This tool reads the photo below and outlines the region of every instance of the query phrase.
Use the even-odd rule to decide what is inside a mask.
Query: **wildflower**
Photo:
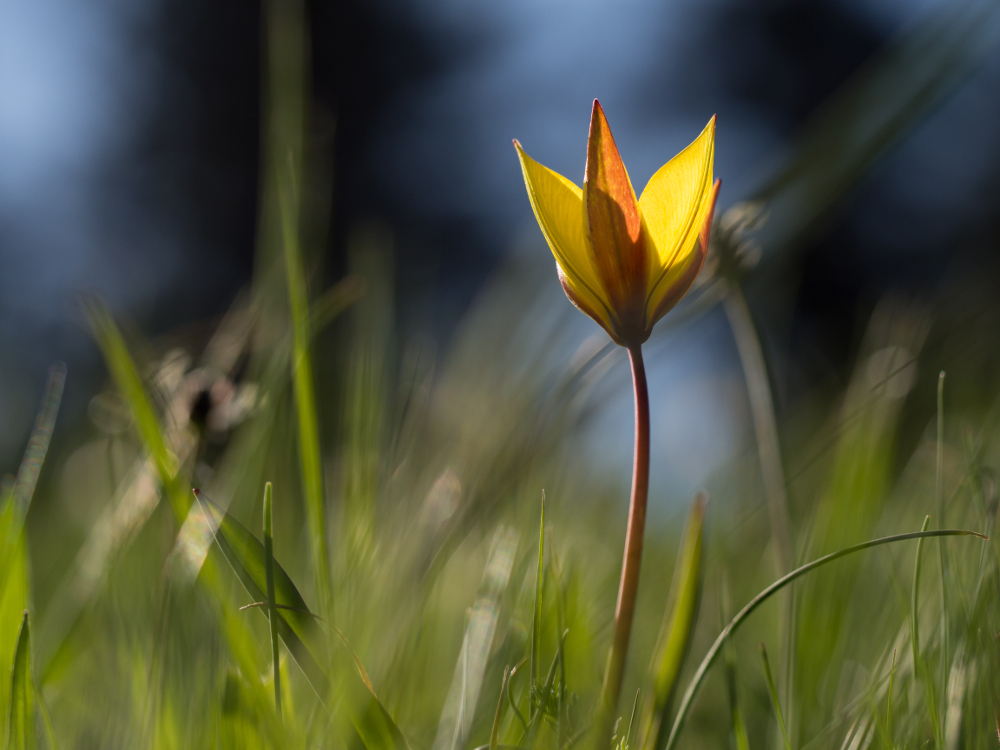
[[[714,116],[696,140],[655,173],[637,200],[600,104],[594,100],[583,189],[528,157],[518,142],[514,140],[534,214],[556,259],[561,284],[571,302],[601,325],[617,344],[627,347],[632,370],[635,407],[635,434],[632,488],[612,642],[595,721],[596,748],[608,747],[620,694],[634,616],[641,561],[648,491],[650,448],[649,395],[641,348],[656,322],[677,303],[690,288],[704,263],[719,182],[712,182],[715,120]]]
[[[712,214],[720,183],[712,181],[715,120],[714,116],[696,140],[656,172],[637,199],[600,104],[595,99],[591,118],[586,169],[583,188],[530,158],[515,140],[531,205],[543,233],[555,257],[561,285],[571,302],[601,325],[616,343],[632,348],[647,340],[655,323],[683,297],[699,273],[705,257]]]

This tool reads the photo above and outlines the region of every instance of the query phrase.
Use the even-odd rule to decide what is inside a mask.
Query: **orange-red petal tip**
[[[714,212],[716,205],[718,196],[721,186],[721,179],[717,178],[713,184],[709,208],[700,235],[701,242],[704,248],[707,249],[708,243]]]

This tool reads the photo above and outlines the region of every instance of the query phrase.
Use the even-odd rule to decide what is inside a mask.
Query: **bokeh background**
[[[991,0],[616,2],[307,1],[301,27],[295,4],[18,0],[0,8],[0,474],[17,470],[51,363],[67,362],[67,391],[33,502],[0,605],[0,668],[9,663],[26,606],[36,627],[35,678],[59,736],[86,747],[192,747],[224,735],[237,747],[266,746],[287,729],[304,742],[331,743],[309,679],[286,657],[291,708],[283,727],[265,689],[275,666],[263,617],[237,609],[250,600],[218,555],[200,569],[210,541],[187,508],[197,485],[257,534],[265,479],[276,485],[274,552],[309,603],[343,630],[412,747],[445,750],[487,742],[503,676],[540,632],[539,653],[564,667],[553,747],[568,725],[584,730],[600,685],[615,598],[631,462],[632,403],[626,358],[564,298],[525,193],[512,137],[540,162],[581,181],[591,100],[600,98],[637,187],[718,114],[715,172],[723,181],[709,261],[697,285],[645,345],[653,410],[651,517],[625,694],[650,684],[650,658],[685,564],[680,539],[694,491],[710,491],[704,527],[696,504],[688,532],[705,538],[704,564],[683,580],[704,582],[703,606],[692,611],[688,678],[729,614],[794,564],[873,537],[944,524],[991,531],[999,508],[993,468],[1000,463],[1000,262],[1000,8]],[[951,748],[984,746],[998,716],[1000,547],[929,542],[921,591],[911,546],[897,545],[810,576],[780,605],[763,607],[732,643],[735,656],[712,674],[687,723],[691,747],[721,747],[743,702],[753,748],[779,738],[755,647],[771,647],[795,745],[847,735]],[[310,305],[290,305],[284,260],[298,257],[278,231],[280,197],[299,232]],[[293,325],[311,329],[316,409],[290,376]],[[38,466],[36,449],[15,488],[9,509],[26,512]],[[540,490],[550,497],[537,575]],[[520,727],[508,711],[500,737],[520,745]],[[529,711],[541,679],[517,688]],[[328,510],[325,521],[305,512],[307,496]],[[324,539],[331,549],[329,571],[315,563]],[[297,60],[305,60],[305,95],[299,97]],[[534,582],[544,589],[535,628]],[[309,445],[319,458],[299,470]]]
[[[992,304],[997,281],[999,63],[993,14],[973,3],[813,1],[459,3],[442,0],[310,4],[313,155],[332,175],[319,288],[345,273],[347,240],[359,225],[378,223],[393,232],[398,326],[404,337],[425,336],[444,346],[491,274],[513,254],[548,256],[528,206],[510,139],[517,137],[537,160],[581,180],[590,100],[601,98],[637,185],[692,138],[712,114],[719,114],[716,173],[723,178],[721,209],[753,197],[791,163],[796,145],[831,96],[865,75],[894,44],[927,29],[965,37],[961,53],[936,66],[948,80],[929,79],[917,64],[896,71],[886,90],[905,88],[910,78],[934,90],[898,124],[804,227],[779,226],[763,243],[763,262],[747,292],[765,340],[781,415],[828,378],[843,378],[875,303],[891,289],[936,305],[958,284],[969,316]],[[64,359],[70,372],[63,429],[80,419],[104,372],[79,310],[79,294],[97,292],[140,329],[154,336],[222,314],[250,281],[259,197],[262,15],[257,5],[42,1],[5,3],[0,14],[0,240],[4,285],[0,308],[0,452],[5,466],[16,466],[49,363]],[[654,393],[661,457],[653,477],[683,498],[748,439],[745,398],[730,333],[718,309],[658,349]],[[612,469],[628,467],[629,394],[626,377],[595,429],[594,454]],[[850,162],[861,142],[830,144],[831,167]],[[573,322],[576,342],[596,328],[583,319]],[[539,293],[558,297],[554,273]],[[891,95],[872,97],[871,106],[893,106]],[[978,20],[951,32],[963,13]]]

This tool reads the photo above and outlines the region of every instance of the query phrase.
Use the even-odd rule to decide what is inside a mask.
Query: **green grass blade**
[[[273,563],[274,595],[279,635],[321,700],[328,701],[331,683],[321,664],[328,663],[324,656],[327,638],[293,582],[275,559]],[[215,539],[230,565],[254,602],[265,602],[266,580],[266,556],[264,545],[238,521],[206,497],[204,493],[196,491],[196,495],[207,517],[215,529]],[[366,684],[361,671],[347,670],[351,678],[343,681],[348,713],[355,730],[368,750],[409,750],[406,740],[388,712]]]
[[[3,678],[0,682],[0,746],[1,748],[7,731],[8,711],[11,685],[9,679],[14,663],[19,633],[22,627],[24,612],[29,605],[30,585],[26,534],[22,532],[16,539],[12,549],[8,551],[7,558],[9,569],[5,571],[7,578],[7,586],[0,595],[0,674]]]
[[[638,711],[641,689],[637,689],[634,699],[629,721],[626,733],[623,738],[623,747],[628,748],[632,747],[632,739],[634,735],[635,725],[635,721]]]
[[[66,373],[65,365],[58,364],[51,367],[44,396],[30,439],[13,485],[0,500],[0,589],[0,597],[5,589],[9,572],[14,568],[12,555],[15,554],[17,542],[23,528],[52,435],[64,388]]]
[[[280,565],[274,560],[273,568],[275,599],[279,634],[322,700],[328,699],[329,681],[316,659],[321,654],[325,640],[316,618],[311,612],[297,588]],[[264,545],[238,521],[214,503],[202,492],[196,490],[195,493],[209,521],[215,530],[215,539],[239,579],[255,602],[267,601],[266,565]]]
[[[724,662],[733,731],[735,750],[749,750],[749,744],[748,735],[738,695],[738,687],[736,675],[736,652],[731,637],[724,643]],[[728,577],[724,573],[721,587],[720,604],[721,627],[729,619],[731,610]]]
[[[30,629],[28,612],[25,610],[17,643],[11,678],[11,692],[8,731],[5,750],[36,750],[35,723],[34,688],[32,680],[30,661]]]
[[[41,468],[47,453],[64,389],[66,374],[65,364],[59,363],[50,368],[48,380],[40,409],[13,487],[13,507],[21,524],[26,516],[36,487]],[[11,530],[15,535],[20,532],[20,527]]]
[[[939,516],[939,524],[943,529],[946,525],[946,502],[943,487],[944,455],[944,392],[946,373],[942,370],[939,374],[937,386],[937,408],[935,474],[935,500],[937,504]],[[947,686],[948,665],[950,661],[949,605],[948,588],[948,563],[945,539],[940,539],[938,544],[940,585],[942,648],[941,669],[941,684],[943,689]]]
[[[917,543],[911,592],[911,611],[910,615],[911,627],[911,643],[915,674],[920,671],[920,646],[918,610],[919,594],[919,586],[922,557],[923,539]],[[930,521],[929,515],[924,518],[921,531],[926,531]]]
[[[891,662],[888,688],[886,718],[886,727],[885,734],[887,742],[892,746],[891,718],[892,718],[892,698],[894,682],[894,672],[896,656],[896,650],[894,648]]]
[[[530,652],[529,679],[532,686],[538,681],[539,659],[544,579],[544,533],[545,511],[545,494],[543,489],[540,516],[540,525],[536,576],[535,595],[533,607]],[[529,723],[531,718],[529,713]]]
[[[765,646],[761,642],[760,651],[767,685],[772,705],[782,738],[785,750],[791,750],[791,744],[784,718],[781,708],[777,690],[769,662]]]
[[[293,342],[291,365],[297,416],[300,465],[307,515],[308,528],[314,575],[321,609],[324,615],[329,615],[328,600],[330,593],[321,451],[310,347],[310,325],[307,287],[302,266],[298,228],[299,212],[292,165],[288,168],[289,178],[284,185],[279,185],[279,193]]]
[[[345,277],[319,296],[310,307],[309,328],[310,335],[315,336],[349,308],[364,297],[367,290],[367,284],[363,278],[353,274]]]
[[[922,563],[923,539],[918,542],[915,558],[911,597],[911,643],[913,654],[914,672],[918,680],[922,679],[924,685],[925,699],[936,742],[940,743],[940,724],[935,690],[932,677],[920,654],[919,617],[919,588]],[[922,531],[926,531],[931,517],[927,515],[922,526]]]
[[[654,750],[660,750],[666,741],[667,715],[680,678],[681,669],[688,652],[698,614],[703,580],[703,540],[707,495],[700,492],[695,496],[681,543],[659,640],[650,669],[653,689],[647,702],[644,735]]]
[[[104,304],[98,300],[92,299],[86,303],[86,313],[108,369],[120,392],[132,411],[134,426],[156,465],[159,476],[170,502],[178,525],[182,524],[190,506],[187,491],[178,480],[178,466],[176,457],[165,441],[161,424],[141,378],[119,329]]]
[[[517,701],[514,699],[512,691],[513,679],[518,670],[527,662],[528,658],[526,655],[511,669],[507,684],[506,690],[508,702],[511,708],[522,727],[525,736],[529,729],[528,724],[523,715],[520,711],[517,705]]]
[[[723,645],[737,627],[766,600],[792,582],[820,567],[843,557],[881,545],[914,539],[949,536],[973,536],[983,539],[987,539],[980,533],[967,530],[923,530],[919,532],[913,532],[885,537],[854,545],[826,555],[796,569],[773,583],[758,594],[733,618],[716,639],[696,671],[683,698],[666,744],[666,750],[672,750],[683,726],[692,703],[709,669],[717,657]]]
[[[499,734],[503,711],[503,706],[506,692],[506,688],[510,673],[510,668],[508,665],[504,670],[503,680],[492,727],[489,746],[489,750],[497,750],[499,743]]]
[[[275,696],[275,706],[277,714],[281,717],[281,695],[280,662],[277,607],[275,598],[272,526],[272,482],[266,482],[265,487],[263,504],[264,526],[265,575],[268,610],[269,627],[271,638],[273,677]]]
[[[563,649],[557,649],[557,653],[554,656],[544,682],[539,687],[538,694],[539,692],[538,706],[536,710],[536,714],[529,728],[528,741],[528,746],[533,746],[535,738],[540,727],[543,722],[551,696],[557,669],[560,663],[560,656]]]
[[[49,750],[59,750],[60,746],[56,737],[55,732],[50,713],[41,692],[35,684],[35,697],[40,716],[42,720],[42,726],[44,730],[47,746]]]

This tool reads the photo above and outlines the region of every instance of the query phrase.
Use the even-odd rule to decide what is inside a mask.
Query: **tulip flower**
[[[628,349],[633,375],[636,425],[631,499],[612,643],[595,725],[595,749],[607,749],[620,694],[637,595],[648,490],[649,460],[649,400],[641,348],[656,324],[689,290],[705,260],[712,216],[720,182],[713,182],[714,116],[695,141],[657,171],[637,199],[600,104],[595,100],[592,113],[583,188],[530,158],[515,140],[532,209],[556,261],[560,282],[571,302],[605,329],[612,340]]]
[[[515,140],[531,205],[556,262],[561,285],[571,302],[602,326],[618,345],[633,346],[646,342],[654,326],[687,292],[705,261],[710,223],[719,184],[712,181],[715,121],[713,117],[696,140],[657,171],[637,199],[600,104],[594,100],[583,188],[530,158]]]

